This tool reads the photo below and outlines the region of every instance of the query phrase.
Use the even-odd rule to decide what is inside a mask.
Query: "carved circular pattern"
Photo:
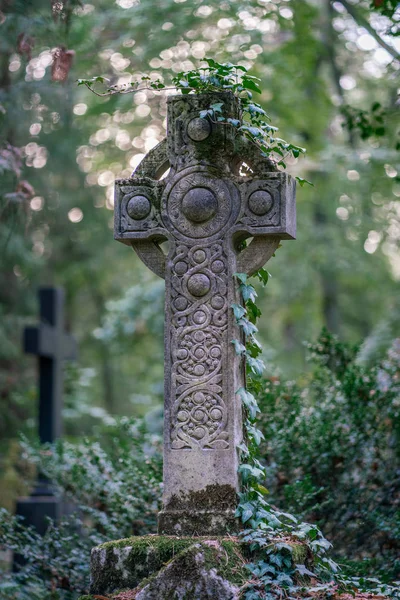
[[[174,228],[175,236],[181,234],[188,238],[207,238],[221,233],[236,216],[240,205],[238,189],[233,185],[207,171],[202,171],[200,167],[190,167],[179,172],[172,181],[165,188],[162,201],[162,217],[168,229]]]
[[[250,210],[255,214],[261,216],[267,214],[270,210],[273,204],[273,199],[271,195],[268,191],[262,190],[258,190],[251,194],[248,200],[248,205]]]
[[[198,250],[196,250],[193,254],[193,258],[195,262],[199,264],[205,261],[206,258],[206,254],[204,250],[200,249]]]
[[[130,217],[135,220],[140,220],[145,218],[149,215],[151,208],[151,204],[149,200],[146,196],[142,195],[135,195],[128,201],[127,208],[127,212]]]
[[[206,389],[190,392],[183,398],[180,404],[179,410],[176,415],[176,419],[179,424],[180,435],[178,439],[172,441],[172,447],[181,447],[185,444],[184,440],[192,446],[197,444],[202,447],[211,445],[215,442],[222,448],[227,447],[228,443],[223,438],[216,441],[220,434],[226,426],[227,416],[226,409],[219,395]]]
[[[216,295],[211,298],[211,306],[216,310],[221,310],[223,307],[225,303],[225,301],[223,297],[219,295]]]
[[[218,202],[213,192],[207,188],[203,187],[199,187],[191,189],[187,192],[182,201],[182,211],[187,218],[195,223],[201,223],[207,221],[216,214],[218,207]]]
[[[188,278],[187,285],[188,290],[193,296],[200,297],[206,295],[209,291],[211,287],[211,282],[208,276],[202,273],[195,273]]]
[[[229,444],[229,435],[227,429],[228,412],[223,400],[222,379],[222,344],[226,337],[226,327],[228,308],[226,293],[227,289],[227,260],[220,240],[206,244],[202,241],[196,245],[181,242],[176,245],[172,261],[172,324],[174,342],[171,355],[173,384],[172,388],[173,406],[171,428],[171,447],[175,449],[216,448],[227,448]]]
[[[211,132],[211,124],[207,119],[203,119],[198,117],[192,119],[189,123],[187,127],[187,133],[190,139],[194,141],[202,141],[208,138]]]

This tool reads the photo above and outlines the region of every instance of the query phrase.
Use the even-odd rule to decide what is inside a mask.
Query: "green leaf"
[[[223,102],[219,102],[221,103],[217,103],[210,105],[210,107],[215,113],[219,113],[223,111],[222,110]]]
[[[257,294],[253,286],[246,284],[242,283],[239,287],[239,290],[242,296],[244,301],[246,302],[250,300],[254,303],[257,296]]]
[[[235,339],[230,342],[234,345],[235,351],[235,352],[237,355],[241,355],[245,353],[246,352],[246,348],[242,343]]]
[[[235,318],[238,320],[246,315],[246,309],[241,305],[234,303],[230,306],[233,310]]]
[[[249,78],[249,76],[244,76],[242,79],[242,84],[245,89],[248,90],[261,94],[262,92],[260,88],[254,80]]]
[[[261,359],[254,358],[250,356],[246,356],[246,362],[247,364],[250,368],[253,373],[258,376],[261,376],[265,368],[265,364],[264,363]]]
[[[237,321],[237,323],[243,330],[246,336],[250,336],[258,332],[258,330],[256,326],[247,319],[243,317]]]
[[[264,495],[269,495],[270,492],[269,491],[266,487],[258,483],[257,482],[256,488],[258,491]],[[273,573],[275,571],[274,569]]]
[[[250,455],[249,454],[249,450],[246,444],[242,443],[236,446],[238,450],[240,450],[246,456]]]
[[[249,413],[251,419],[255,419],[257,414],[260,410],[256,401],[255,397],[248,391],[242,387],[235,393],[239,395],[242,402],[246,407],[248,409]]]
[[[239,467],[238,472],[242,474],[244,480],[247,481],[250,477],[254,477],[256,479],[262,478],[266,475],[265,474],[263,470],[250,464],[242,463]]]
[[[247,274],[243,273],[234,273],[234,277],[236,277],[241,283],[245,284],[247,280]]]
[[[246,304],[247,311],[249,319],[251,322],[255,323],[257,319],[261,316],[261,312],[257,305],[250,299],[249,299]]]
[[[310,186],[314,187],[314,184],[311,182],[303,178],[296,176],[295,178],[299,183],[302,188],[305,184],[311,185]]]
[[[269,277],[271,277],[270,273],[265,269],[264,268],[260,268],[256,273],[254,273],[253,277],[257,277],[259,280],[264,286],[268,283]]]
[[[316,575],[308,569],[304,566],[306,565],[296,564],[295,567],[299,574],[303,576],[305,575],[311,577],[316,577]]]

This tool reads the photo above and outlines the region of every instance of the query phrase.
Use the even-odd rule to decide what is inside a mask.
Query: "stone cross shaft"
[[[62,423],[61,413],[62,407],[63,363],[64,359],[72,359],[76,357],[76,344],[74,338],[64,332],[64,291],[60,288],[41,288],[39,292],[40,312],[40,324],[36,327],[27,327],[24,331],[24,352],[37,355],[39,363],[39,436],[41,443],[52,443],[61,435]]]
[[[197,94],[168,97],[168,116],[167,137],[144,158],[131,178],[116,182],[115,215],[115,238],[132,247],[146,265],[166,281],[165,332],[164,493],[162,510],[159,516],[159,534],[216,535],[237,530],[234,515],[239,488],[237,447],[242,440],[243,421],[240,401],[235,392],[245,384],[244,358],[236,356],[232,340],[242,338],[230,305],[240,302],[235,272],[252,274],[269,259],[281,240],[295,238],[295,183],[291,177],[277,170],[273,163],[262,156],[254,145],[242,138],[232,126],[199,117],[200,111],[222,101],[224,117],[239,118],[240,101],[228,92]],[[160,243],[166,242],[169,250],[165,254]],[[250,242],[242,251],[246,239]],[[244,163],[247,176],[242,174]]]

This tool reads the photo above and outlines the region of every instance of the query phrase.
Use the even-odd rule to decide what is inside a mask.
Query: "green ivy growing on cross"
[[[278,166],[286,168],[285,159],[289,156],[297,158],[306,152],[304,148],[286,141],[276,135],[278,128],[270,123],[271,119],[261,105],[253,100],[253,93],[261,94],[262,90],[260,86],[261,82],[259,78],[249,74],[247,68],[239,64],[221,63],[206,57],[207,66],[184,72],[177,73],[171,80],[172,85],[167,87],[161,79],[152,79],[147,75],[143,75],[138,81],[120,86],[114,85],[107,87],[104,92],[99,92],[93,88],[96,83],[104,84],[108,81],[105,77],[97,76],[90,79],[78,79],[78,85],[84,85],[92,92],[99,96],[108,96],[116,94],[126,94],[148,89],[158,91],[171,89],[179,91],[184,95],[192,93],[199,94],[212,91],[229,91],[240,99],[240,111],[238,119],[227,118],[223,117],[223,103],[217,103],[212,105],[206,110],[200,112],[200,117],[209,119],[215,122],[235,128],[237,134],[243,136],[256,146],[262,155],[274,161]],[[305,184],[314,185],[302,177],[295,177],[301,187]]]

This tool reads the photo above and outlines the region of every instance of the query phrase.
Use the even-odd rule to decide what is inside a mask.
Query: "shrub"
[[[259,399],[261,410],[260,427],[266,437],[261,451],[267,463],[267,486],[271,494],[271,501],[304,518],[317,523],[332,540],[337,551],[357,559],[365,559],[380,568],[382,577],[386,580],[400,574],[400,425],[400,340],[395,340],[383,360],[367,367],[360,363],[358,350],[340,343],[335,337],[324,330],[316,344],[308,344],[309,355],[316,368],[304,385],[282,381],[280,377],[272,376],[267,379]]]

